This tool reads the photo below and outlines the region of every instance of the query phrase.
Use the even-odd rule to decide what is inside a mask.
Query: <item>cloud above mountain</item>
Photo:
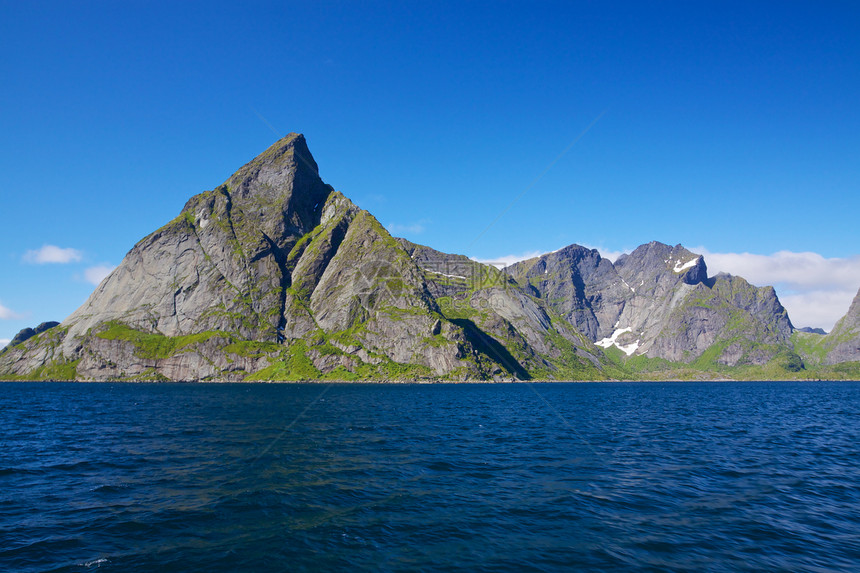
[[[24,262],[34,264],[63,264],[82,261],[83,255],[79,250],[72,248],[63,248],[53,245],[45,244],[39,249],[26,251],[22,258]]]
[[[794,325],[820,327],[829,331],[838,319],[846,313],[860,286],[860,256],[844,258],[826,258],[817,253],[782,251],[767,255],[747,253],[721,253],[711,252],[705,248],[692,249],[704,255],[710,274],[724,272],[743,277],[755,285],[771,285],[775,287],[782,303],[788,311]]]
[[[23,315],[19,314],[4,306],[0,303],[0,320],[14,320],[23,318]]]
[[[548,253],[548,251],[536,251],[528,251],[518,254],[511,254],[493,258],[480,258],[472,257],[472,259],[483,264],[492,265],[501,269],[520,261],[529,259],[543,255]]]
[[[782,251],[769,255],[762,255],[747,253],[717,253],[701,248],[693,251],[699,252],[705,256],[709,269],[740,275],[755,284],[765,284],[782,283],[797,289],[818,289],[848,288],[855,292],[860,285],[860,256],[848,258],[826,258],[817,253]]]
[[[86,281],[96,286],[98,286],[104,278],[108,276],[117,266],[101,265],[95,265],[97,266],[90,267],[84,270],[84,277]]]

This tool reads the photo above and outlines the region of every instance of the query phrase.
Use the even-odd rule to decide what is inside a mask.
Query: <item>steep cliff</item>
[[[567,320],[542,300],[523,289],[507,274],[493,267],[475,262],[464,256],[447,254],[400,239],[401,243],[424,272],[424,278],[437,301],[441,312],[452,322],[461,326],[476,346],[502,366],[506,372],[519,378],[578,379],[599,379],[604,377],[605,360],[600,351]]]
[[[846,315],[837,322],[831,333],[826,336],[824,344],[826,351],[824,363],[831,365],[846,362],[855,362],[860,361],[860,291],[858,291]]]

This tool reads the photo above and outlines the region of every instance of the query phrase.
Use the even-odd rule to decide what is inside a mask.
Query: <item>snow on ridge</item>
[[[694,267],[697,263],[700,257],[697,257],[687,263],[681,264],[681,260],[677,260],[673,270],[677,273],[679,273],[689,268]]]

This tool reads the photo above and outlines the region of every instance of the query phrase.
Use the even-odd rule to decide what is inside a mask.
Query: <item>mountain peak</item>
[[[291,195],[293,187],[299,188],[318,187],[322,185],[317,165],[307,146],[304,136],[297,133],[292,133],[280,139],[233,174],[222,186],[229,190],[235,198],[244,198],[254,196],[274,198],[285,195]]]
[[[672,246],[657,241],[653,241],[640,246],[628,255],[623,253],[614,263],[619,272],[629,281],[633,280],[640,281],[644,275],[666,274],[677,276],[685,283],[693,285],[707,280],[707,269],[703,257],[688,250],[680,244]]]
[[[286,155],[293,154],[293,159],[299,164],[309,169],[315,173],[318,173],[318,167],[307,146],[306,140],[303,134],[299,133],[291,133],[286,136],[278,140],[251,162],[261,161],[268,162],[276,162]]]

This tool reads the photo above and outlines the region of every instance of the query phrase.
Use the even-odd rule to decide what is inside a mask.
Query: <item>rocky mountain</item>
[[[823,362],[830,365],[848,362],[855,362],[860,361],[860,291],[858,291],[846,315],[837,322],[830,334],[825,337],[824,347],[828,350]]]
[[[177,218],[140,241],[83,305],[56,328],[11,348],[0,361],[0,374],[7,376],[76,378],[86,380],[127,379],[214,380],[273,379],[390,379],[431,378],[473,379],[528,378],[532,369],[546,374],[575,372],[600,378],[598,352],[581,335],[503,277],[486,268],[496,284],[466,285],[432,270],[461,259],[393,239],[378,221],[321,180],[303,135],[290,134],[249,163],[218,187],[191,198]]]
[[[595,251],[574,245],[540,257],[514,264],[509,269],[510,274],[523,288],[544,301],[597,345],[606,348],[616,348],[628,356],[643,356],[681,363],[692,363],[704,357],[714,363],[729,366],[744,364],[762,365],[790,348],[791,322],[771,287],[754,287],[741,278],[722,274],[709,278],[704,259],[679,245],[673,247],[653,241],[618,259],[614,264]]]
[[[397,239],[423,271],[428,290],[436,300],[443,315],[464,329],[477,346],[503,366],[507,372],[521,378],[553,378],[604,377],[600,351],[568,322],[543,301],[525,291],[505,273],[491,266],[478,263],[461,255],[451,255],[401,239]]]
[[[324,182],[301,134],[290,134],[244,166],[220,186],[192,197],[176,218],[138,242],[81,307],[60,324],[24,331],[0,355],[0,379],[156,380],[490,380],[715,377],[734,375],[784,377],[824,361],[823,346],[812,352],[806,333],[796,333],[771,287],[754,287],[741,278],[722,274],[709,278],[704,258],[681,247],[652,242],[611,263],[596,251],[575,245],[501,269],[390,236],[377,220]],[[855,360],[860,305],[856,300],[851,312],[825,340],[827,360]]]

